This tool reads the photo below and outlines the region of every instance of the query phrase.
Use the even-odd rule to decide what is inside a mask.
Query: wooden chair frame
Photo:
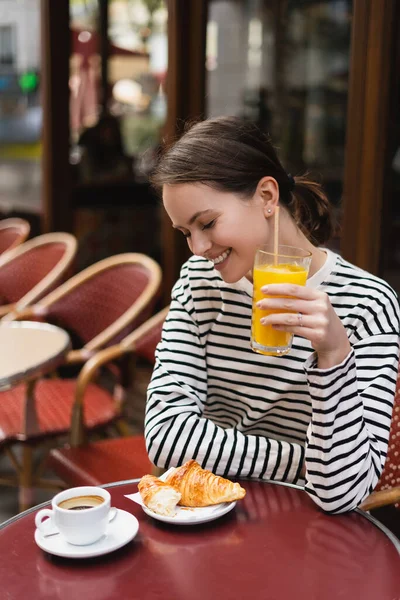
[[[86,442],[86,437],[83,419],[83,409],[85,392],[87,387],[94,379],[99,370],[103,365],[116,360],[128,354],[134,353],[137,344],[141,337],[151,331],[156,324],[164,322],[170,306],[167,306],[136,329],[119,343],[99,351],[87,361],[81,370],[77,380],[75,399],[72,411],[70,437],[70,446],[79,446]]]
[[[395,488],[373,492],[360,504],[358,508],[362,510],[367,511],[389,505],[396,504],[400,502],[400,487],[395,487]]]
[[[41,318],[46,321],[46,315],[50,306],[86,281],[100,273],[116,265],[131,264],[141,265],[150,272],[150,278],[146,287],[132,306],[114,322],[91,340],[80,349],[70,351],[67,356],[66,364],[75,364],[85,362],[97,351],[118,335],[127,325],[133,321],[156,294],[160,287],[162,275],[160,266],[151,258],[143,254],[137,253],[124,253],[107,258],[87,268],[64,283],[36,304],[21,311],[9,313],[4,320],[25,320]]]
[[[3,230],[11,229],[15,229],[19,230],[19,234],[14,241],[3,253],[3,255],[7,252],[11,250],[25,242],[29,235],[30,231],[30,226],[29,222],[24,219],[18,218],[7,218],[0,221],[0,235]]]
[[[75,237],[69,233],[57,232],[38,236],[22,244],[11,250],[7,251],[0,256],[0,268],[18,258],[22,255],[38,247],[51,243],[56,243],[65,244],[65,251],[64,255],[54,268],[37,284],[24,296],[14,304],[0,306],[0,317],[7,316],[7,318],[12,311],[17,313],[40,299],[64,274],[71,265],[77,251],[77,241]]]

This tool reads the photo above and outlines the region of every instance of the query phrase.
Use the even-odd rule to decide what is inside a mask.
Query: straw
[[[273,240],[274,248],[274,264],[276,265],[278,262],[278,255],[279,233],[279,206],[276,206],[275,210],[274,219],[274,242]]]

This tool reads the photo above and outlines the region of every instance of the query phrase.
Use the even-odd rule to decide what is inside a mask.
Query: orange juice
[[[291,312],[286,310],[262,310],[256,307],[256,302],[269,297],[260,291],[263,286],[275,283],[290,283],[304,286],[307,278],[308,268],[301,265],[286,263],[280,263],[276,264],[271,264],[255,265],[253,273],[253,283],[254,287],[253,298],[252,329],[252,346],[253,350],[259,353],[269,355],[279,355],[286,354],[290,349],[292,335],[290,332],[274,330],[271,325],[261,325],[260,318],[267,316],[273,312],[278,313]]]

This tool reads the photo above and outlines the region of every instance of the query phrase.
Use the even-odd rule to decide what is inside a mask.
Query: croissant
[[[202,507],[242,499],[246,493],[245,489],[241,487],[239,483],[235,483],[216,475],[209,471],[204,469],[194,460],[190,460],[183,465],[177,468],[167,477],[165,482],[180,492],[181,496],[179,503],[181,505],[191,507]]]
[[[152,475],[144,475],[141,479],[138,485],[138,489],[140,493],[144,503],[149,509],[158,514],[168,516],[173,516],[175,513],[175,508],[181,497],[180,493],[168,484]]]

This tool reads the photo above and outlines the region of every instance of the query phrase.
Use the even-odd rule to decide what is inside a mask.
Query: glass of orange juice
[[[260,291],[263,286],[275,283],[288,283],[305,286],[311,261],[311,253],[299,248],[279,245],[277,254],[275,254],[272,246],[268,245],[259,248],[256,252],[253,274],[253,299],[251,345],[252,349],[258,353],[268,355],[279,356],[289,353],[292,344],[293,334],[286,331],[278,331],[271,326],[261,324],[260,319],[274,312],[278,313],[291,312],[283,309],[275,310],[261,310],[256,306],[256,302],[269,297]]]

